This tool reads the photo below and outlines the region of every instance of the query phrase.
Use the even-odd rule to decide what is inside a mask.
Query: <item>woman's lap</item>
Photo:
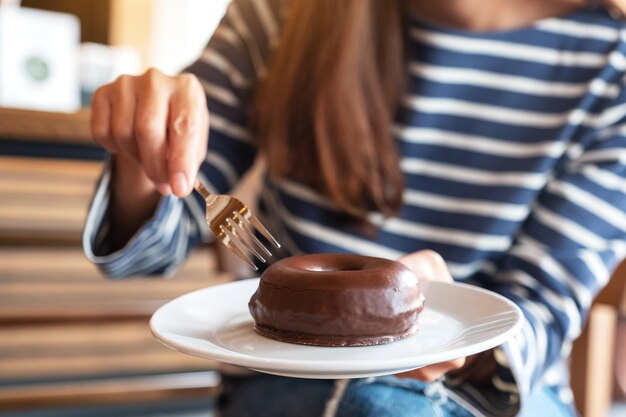
[[[379,416],[402,417],[471,417],[470,413],[445,397],[444,393],[437,389],[440,385],[425,383],[421,381],[408,379],[400,379],[392,377],[381,377],[381,378],[352,381],[348,386],[337,409],[336,417],[372,417]]]
[[[222,398],[220,406],[223,417],[292,417],[322,417],[327,403],[335,389],[334,381],[285,378],[266,375],[252,377],[234,380],[226,379],[226,386],[232,385],[230,392]],[[414,380],[402,380],[392,377],[353,380],[349,382],[337,406],[335,417],[372,417],[376,416],[401,417],[472,417],[470,413],[453,401],[445,398],[445,394],[434,385]],[[526,410],[521,417],[533,417],[539,415],[549,415],[553,417],[569,417],[573,416],[555,397],[545,390],[532,395],[528,402]]]
[[[551,416],[560,417],[572,417],[576,416],[576,413],[572,406],[564,405],[552,391],[548,389],[544,389],[535,393],[528,398],[524,409],[519,417]]]

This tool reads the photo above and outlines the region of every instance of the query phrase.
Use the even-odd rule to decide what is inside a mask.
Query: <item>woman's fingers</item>
[[[111,108],[110,101],[107,94],[108,91],[106,87],[101,87],[95,91],[92,98],[91,109],[92,110],[90,128],[93,139],[104,148],[111,153],[115,153],[119,152],[119,148],[112,138],[110,130],[111,116]]]
[[[173,193],[179,196],[185,196],[191,192],[200,163],[206,153],[206,142],[208,134],[208,115],[204,95],[196,78],[191,75],[185,74],[180,76],[179,83],[171,98],[168,126],[168,163],[169,179]]]
[[[448,282],[452,282],[453,279],[443,258],[436,252],[432,250],[422,250],[402,256],[397,260],[414,271],[417,276],[421,279]]]
[[[408,267],[421,279],[437,281],[450,282],[454,281],[443,258],[436,252],[432,250],[421,250],[403,256],[397,260]],[[465,357],[440,363],[395,375],[400,378],[411,378],[426,381],[433,381],[450,371],[461,368],[465,362]]]
[[[138,148],[134,135],[134,120],[136,101],[136,89],[134,77],[122,75],[112,84],[108,94],[110,100],[111,110],[110,132],[113,139],[122,152],[128,157],[138,162],[140,159]]]
[[[407,378],[416,379],[424,381],[431,382],[439,378],[448,372],[461,368],[465,364],[466,358],[460,358],[453,360],[439,363],[427,366],[417,369],[397,374],[395,376],[402,379]]]
[[[93,97],[92,108],[91,128],[94,139],[110,152],[120,154],[137,163],[149,181],[151,181],[162,194],[174,193],[179,196],[184,196],[190,193],[199,167],[206,154],[208,135],[208,113],[203,88],[195,76],[186,74],[171,77],[152,69],[140,76],[121,76],[116,81],[97,90]]]
[[[156,184],[162,194],[167,194],[169,190],[169,182],[167,166],[167,134],[168,106],[170,89],[163,79],[164,75],[156,70],[150,70],[139,80],[141,93],[137,94],[133,133],[138,149],[141,164],[147,176]]]

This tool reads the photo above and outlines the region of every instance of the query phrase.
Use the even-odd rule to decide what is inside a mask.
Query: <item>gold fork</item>
[[[205,200],[206,206],[206,220],[209,227],[214,236],[252,268],[258,270],[251,257],[245,252],[249,252],[263,263],[268,262],[261,252],[267,257],[271,257],[273,253],[255,236],[254,229],[262,235],[277,248],[282,247],[279,243],[241,201],[228,195],[217,195],[210,193],[204,185],[197,179],[194,187],[202,196]]]

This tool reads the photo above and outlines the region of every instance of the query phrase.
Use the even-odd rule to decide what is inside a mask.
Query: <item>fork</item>
[[[195,190],[201,194],[206,204],[206,222],[214,236],[221,241],[224,245],[238,256],[254,270],[258,270],[252,258],[245,252],[249,252],[263,263],[267,262],[266,257],[271,257],[272,253],[254,234],[255,229],[277,248],[282,247],[279,243],[241,201],[231,196],[211,194],[198,178],[194,186]]]

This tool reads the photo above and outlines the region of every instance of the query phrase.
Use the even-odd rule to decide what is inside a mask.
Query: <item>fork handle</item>
[[[195,186],[194,184],[194,189],[200,193],[204,198],[205,200],[212,196],[211,195],[211,194],[207,189],[202,183],[200,179],[196,179]]]

